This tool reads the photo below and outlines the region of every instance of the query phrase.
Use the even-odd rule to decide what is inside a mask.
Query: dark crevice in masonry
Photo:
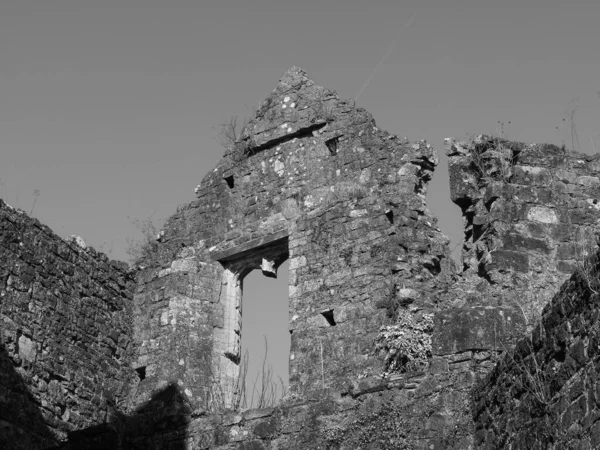
[[[486,264],[484,260],[484,253],[480,251],[477,251],[476,256],[477,254],[477,259],[478,263],[477,272],[478,276],[486,280],[489,284],[493,285],[495,283],[491,278],[486,268]]]
[[[460,207],[461,211],[463,215],[465,214],[467,209],[473,204],[472,199],[464,197],[463,198],[459,198],[455,200],[454,201],[455,204]]]
[[[565,361],[566,357],[566,350],[564,345],[562,346],[561,346],[559,350],[555,351],[552,357],[553,357],[553,359],[560,363],[562,363]]]
[[[391,209],[387,209],[389,210],[386,210],[385,214],[391,225],[392,224],[394,223],[394,214],[392,210]]]
[[[233,189],[234,187],[234,176],[232,175],[228,176],[225,176],[224,179],[230,189]]]
[[[225,352],[224,355],[225,357],[234,363],[234,364],[239,365],[240,361],[240,357],[241,358],[239,354],[234,354],[230,352]]]
[[[295,132],[286,135],[281,137],[270,140],[262,144],[255,147],[248,147],[246,151],[247,157],[252,156],[260,152],[276,146],[293,140],[294,139],[300,139],[313,136],[313,132],[318,130],[326,126],[326,123],[318,123],[305,128],[301,128]]]
[[[487,211],[490,211],[491,209],[492,204],[500,197],[496,196],[492,196],[486,203],[485,201],[485,206]]]
[[[321,312],[321,313],[325,319],[326,319],[330,326],[335,326],[336,324],[334,317],[334,311],[335,310],[332,309]]]
[[[487,227],[483,228],[485,227],[482,225],[473,225],[473,243],[477,242],[487,229]]]
[[[135,369],[140,381],[144,380],[146,377],[146,366],[142,366]]]
[[[332,138],[325,141],[325,144],[332,155],[336,155],[338,151],[339,141],[339,136],[337,136]]]
[[[441,272],[441,266],[440,259],[436,258],[432,258],[432,260],[424,264],[424,267],[434,276],[438,276]],[[440,258],[443,258],[443,255],[440,255]]]

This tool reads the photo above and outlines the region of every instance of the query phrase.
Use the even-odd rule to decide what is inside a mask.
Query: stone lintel
[[[279,245],[287,242],[290,233],[285,229],[266,236],[251,240],[237,246],[224,250],[211,253],[211,258],[215,261],[224,262],[242,258],[263,248],[263,247]]]

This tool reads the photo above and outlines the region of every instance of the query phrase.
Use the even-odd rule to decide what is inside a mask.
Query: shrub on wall
[[[424,314],[418,319],[407,311],[402,309],[397,311],[397,324],[382,326],[375,340],[375,346],[376,352],[385,354],[385,365],[386,373],[393,372],[405,372],[425,369],[432,354],[431,336],[433,331],[433,314]]]

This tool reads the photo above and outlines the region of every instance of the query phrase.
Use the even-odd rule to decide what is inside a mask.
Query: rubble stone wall
[[[467,294],[449,299],[445,304],[460,307],[474,304],[503,305],[521,310],[531,330],[540,317],[542,310],[561,286],[586,258],[595,251],[600,217],[600,156],[585,155],[547,144],[524,144],[503,139],[481,136],[469,142],[446,141],[446,149],[449,159],[451,198],[462,210],[464,226],[462,261],[464,282],[462,288]]]
[[[552,145],[515,143],[502,139],[481,136],[470,142],[447,141],[452,200],[462,208],[465,233],[462,257],[463,272],[445,305],[449,309],[438,314],[449,324],[453,321],[456,326],[448,328],[455,337],[464,329],[463,341],[469,341],[476,333],[489,343],[499,341],[506,331],[496,325],[473,328],[468,319],[492,308],[506,308],[524,319],[531,334],[519,341],[515,348],[497,343],[494,347],[506,352],[494,369],[474,390],[473,417],[475,428],[475,448],[596,448],[599,444],[596,401],[598,332],[598,291],[597,240],[600,215],[600,156],[576,153]],[[458,347],[450,336],[441,340],[440,350],[451,351]],[[457,289],[464,292],[453,296]]]
[[[595,449],[600,447],[600,316],[598,289],[598,256],[594,255],[589,261],[587,271],[577,271],[564,285],[545,309],[541,321],[532,332],[503,357],[490,374],[474,391],[474,420],[476,428],[476,446],[482,449],[511,448],[516,449],[581,448]],[[590,273],[595,280],[590,287]]]
[[[276,266],[289,257],[289,270],[290,390],[301,397],[314,390],[339,389],[358,376],[376,375],[384,370],[382,357],[372,351],[373,341],[382,325],[389,322],[387,310],[400,304],[421,313],[434,308],[439,299],[434,287],[452,275],[455,267],[449,258],[448,239],[441,233],[425,204],[426,186],[438,161],[434,150],[424,142],[410,142],[378,129],[371,115],[311,81],[301,69],[293,68],[286,74],[249,123],[239,141],[232,143],[225,156],[197,187],[197,200],[182,208],[168,220],[160,234],[159,257],[143,263],[146,275],[136,294],[136,340],[141,350],[138,365],[148,365],[147,393],[169,379],[180,383],[194,405],[210,405],[199,381],[204,361],[213,361],[210,376],[226,381],[234,378],[239,356],[239,330],[243,277],[251,270],[260,270],[263,262]],[[173,288],[165,287],[171,279]]]
[[[134,376],[130,367],[133,353],[131,316],[134,279],[126,264],[114,262],[91,248],[85,248],[82,240],[67,242],[56,235],[46,226],[0,200],[0,334],[0,447],[29,449],[46,448],[67,437],[67,432],[106,421],[111,408],[121,407],[126,400]]]
[[[196,189],[196,200],[176,210],[137,267],[135,287],[129,270],[89,249],[61,240],[36,221],[1,204],[2,315],[1,394],[13,410],[24,411],[28,418],[0,415],[0,427],[24,431],[24,420],[37,425],[31,441],[62,449],[127,448],[315,449],[320,448],[498,448],[510,442],[528,442],[532,448],[537,435],[547,444],[578,442],[596,446],[596,378],[598,269],[594,257],[600,212],[600,158],[575,153],[550,145],[525,144],[483,136],[465,143],[447,140],[451,198],[461,209],[465,226],[461,268],[452,263],[448,242],[426,205],[427,185],[438,162],[436,153],[425,141],[411,142],[378,129],[369,113],[310,80],[302,70],[294,67],[287,72],[222,158]],[[244,277],[254,269],[274,278],[280,264],[289,259],[290,392],[277,408],[244,411],[237,403]]]

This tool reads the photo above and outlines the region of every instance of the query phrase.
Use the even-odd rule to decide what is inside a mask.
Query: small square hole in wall
[[[234,188],[234,177],[235,176],[232,175],[224,177],[224,179],[226,182],[229,188],[232,189]]]
[[[321,312],[321,313],[325,319],[326,319],[330,326],[335,326],[336,324],[334,317],[334,314],[333,309],[329,309],[331,310],[326,310]]]
[[[338,136],[325,141],[325,144],[329,150],[332,155],[333,155],[337,154],[338,150],[339,142],[339,136]]]
[[[144,380],[146,377],[146,366],[142,366],[135,369],[140,381]]]

